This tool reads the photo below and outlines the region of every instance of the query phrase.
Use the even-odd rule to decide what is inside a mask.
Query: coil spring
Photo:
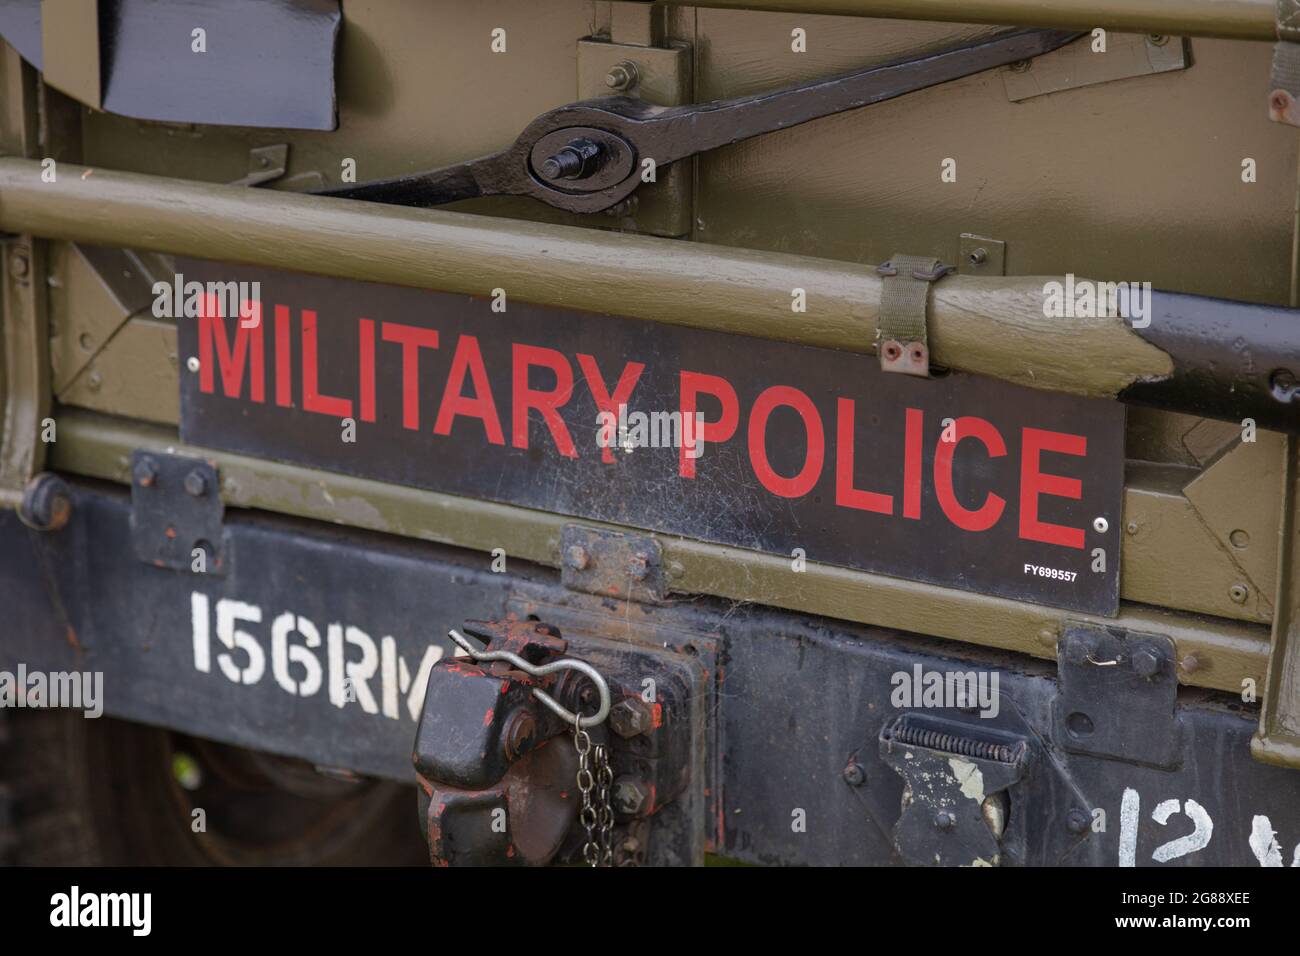
[[[926,729],[903,723],[891,728],[890,737],[901,744],[948,752],[974,758],[1010,764],[1016,762],[1019,746],[992,743],[937,730]]]

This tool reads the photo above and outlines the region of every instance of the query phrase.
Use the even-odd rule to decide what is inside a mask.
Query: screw
[[[1131,535],[1136,535],[1139,530],[1139,524],[1135,521],[1129,521],[1126,525],[1126,532]]]
[[[23,253],[19,252],[12,254],[10,262],[10,270],[13,277],[17,279],[22,279],[26,278],[30,270],[30,263],[28,257]]]
[[[1180,665],[1183,671],[1190,674],[1196,671],[1200,665],[1198,658],[1194,655],[1189,654],[1181,660]]]
[[[192,356],[187,359],[186,364],[187,369],[192,373],[197,373],[200,368],[200,363],[198,358]]]
[[[955,826],[957,821],[955,815],[949,810],[942,810],[937,812],[934,818],[934,825],[939,829],[943,831],[951,830]]]
[[[619,813],[624,815],[633,816],[640,812],[647,801],[649,793],[647,786],[639,778],[624,776],[617,779],[613,785],[612,798],[615,810]]]
[[[91,370],[87,377],[87,386],[92,391],[98,391],[102,388],[103,376],[98,370]]]
[[[1163,46],[1167,44],[1170,36],[1164,35],[1148,35],[1147,39],[1150,44],[1157,46]]]
[[[134,481],[141,487],[152,487],[155,483],[158,472],[157,467],[152,459],[147,457],[139,460],[135,466],[133,473]]]
[[[1094,529],[1099,533],[1104,533],[1108,530],[1109,526],[1108,520],[1105,517],[1099,516],[1094,519],[1093,524]]]
[[[1296,376],[1288,369],[1283,368],[1274,371],[1270,378],[1270,383],[1275,396],[1280,400],[1290,400],[1290,394],[1296,389]]]
[[[566,566],[574,570],[583,570],[590,564],[590,557],[587,551],[582,545],[575,544],[568,547],[564,556],[564,562]]]
[[[1231,600],[1235,603],[1241,604],[1245,602],[1249,594],[1249,590],[1247,586],[1239,583],[1230,586],[1228,593]]]
[[[624,61],[617,64],[610,69],[605,78],[606,86],[617,91],[625,91],[633,87],[638,81],[638,70],[634,62]]]
[[[1083,809],[1076,807],[1070,810],[1067,815],[1066,822],[1067,828],[1072,832],[1078,834],[1085,832],[1088,828],[1090,820],[1090,815]]]
[[[986,262],[988,257],[987,250],[982,247],[978,247],[969,254],[968,259],[971,265],[978,266]]]
[[[1161,660],[1151,650],[1143,648],[1134,652],[1131,659],[1132,668],[1140,677],[1150,678],[1156,675],[1161,669]]]
[[[184,480],[184,487],[186,492],[193,497],[201,497],[205,495],[207,490],[207,481],[204,475],[198,470],[194,470],[189,473]]]
[[[854,760],[849,763],[843,770],[842,775],[845,782],[852,787],[858,787],[865,783],[866,779],[865,771],[861,765]]]
[[[649,731],[653,721],[648,708],[639,696],[625,699],[612,707],[608,716],[611,729],[617,734],[625,739],[634,737]]]

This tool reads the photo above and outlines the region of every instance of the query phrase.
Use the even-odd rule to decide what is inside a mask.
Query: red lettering
[[[382,322],[381,334],[384,341],[399,343],[402,349],[402,387],[403,427],[418,431],[420,412],[419,371],[419,348],[437,349],[439,345],[438,331],[392,322]]]
[[[568,402],[572,395],[573,383],[572,369],[568,361],[560,352],[546,348],[517,344],[513,346],[512,380],[513,396],[512,411],[513,447],[524,449],[529,447],[528,435],[529,409],[535,409],[540,413],[560,453],[573,459],[578,456],[569,432],[557,410]],[[544,367],[552,371],[556,379],[556,387],[551,391],[536,390],[529,387],[529,369],[535,366]]]
[[[708,394],[718,399],[721,404],[720,416],[716,422],[703,422],[697,433],[691,431],[695,442],[724,442],[733,437],[738,424],[738,401],[734,388],[722,377],[682,370],[680,374],[680,404],[683,433],[684,435],[687,421],[694,422],[697,409],[697,399],[700,394]],[[686,478],[694,478],[696,474],[696,459],[687,456],[688,449],[684,445],[679,450],[679,474]]]
[[[618,406],[626,405],[644,367],[643,363],[631,362],[626,363],[612,397],[609,392],[593,356],[579,353],[577,358],[599,412],[607,413],[618,419]],[[615,460],[612,448],[602,447],[602,461],[611,465]]]
[[[824,435],[821,419],[811,399],[800,390],[785,386],[772,386],[762,392],[755,401],[750,416],[748,428],[748,444],[752,467],[761,483],[772,493],[785,498],[802,497],[814,487],[820,475],[824,459]],[[807,450],[803,467],[795,476],[788,478],[779,475],[771,467],[767,457],[765,445],[766,427],[771,412],[781,404],[795,409],[803,420],[807,434]]]
[[[965,508],[957,501],[952,485],[952,463],[955,451],[962,439],[969,437],[981,440],[991,457],[1000,457],[1006,454],[1005,444],[998,430],[986,420],[972,416],[965,416],[955,420],[953,441],[944,441],[941,436],[936,448],[935,465],[935,483],[938,500],[946,516],[958,527],[966,531],[981,532],[989,529],[1000,519],[1005,506],[1005,500],[990,491],[987,495],[984,504],[973,512]]]
[[[837,419],[836,472],[836,505],[885,514],[893,514],[893,496],[853,488],[854,466],[854,431],[855,403],[852,399],[839,398]]]
[[[455,418],[459,416],[474,417],[482,421],[488,441],[493,444],[504,445],[504,437],[477,338],[463,334],[458,340],[434,429],[435,434],[449,435]],[[462,394],[467,370],[473,380],[474,396],[469,397]]]
[[[905,447],[904,470],[903,517],[918,520],[921,516],[923,422],[923,412],[919,409],[907,407],[905,419]]]
[[[1041,473],[1040,468],[1040,453],[1044,451],[1080,456],[1086,456],[1087,442],[1086,436],[1025,427],[1022,436],[1021,477],[1020,484],[1020,538],[1078,549],[1083,549],[1085,535],[1082,529],[1048,523],[1038,520],[1038,497],[1044,494],[1078,500],[1082,494],[1082,483],[1079,479]]]
[[[350,417],[352,413],[352,400],[321,394],[318,385],[318,362],[317,317],[315,311],[303,309],[301,314],[303,377],[303,407],[307,411],[329,415],[340,419]]]
[[[367,318],[361,318],[359,330],[359,370],[360,392],[360,416],[363,421],[376,422],[375,346],[374,321]]]
[[[264,402],[263,336],[261,318],[261,303],[243,302],[243,308],[253,310],[257,317],[256,325],[249,327],[238,321],[233,348],[229,345],[225,322],[221,315],[220,305],[215,295],[205,295],[199,317],[200,387],[203,392],[212,393],[215,388],[213,373],[214,365],[219,364],[224,395],[230,398],[240,398],[246,365],[250,365],[250,399],[256,402]]]
[[[276,404],[283,407],[292,407],[291,379],[290,330],[290,308],[285,305],[275,305],[275,354],[276,370],[275,374]]]

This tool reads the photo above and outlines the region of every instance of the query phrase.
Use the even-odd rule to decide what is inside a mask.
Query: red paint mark
[[[494,714],[494,709],[489,708],[485,715],[483,724],[485,727],[490,725],[492,721]]]

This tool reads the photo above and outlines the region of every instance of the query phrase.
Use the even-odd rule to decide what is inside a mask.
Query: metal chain
[[[578,818],[588,835],[583,847],[583,859],[592,867],[613,865],[613,833],[614,817],[610,795],[613,779],[607,747],[600,745],[593,746],[589,735],[574,721],[574,744],[579,760],[577,775],[577,785],[581,795],[581,806]],[[596,799],[593,803],[593,790],[597,790]]]
[[[599,816],[599,833],[602,865],[609,867],[613,865],[613,834],[614,816],[611,803],[611,791],[613,783],[613,775],[609,760],[608,748],[602,745],[597,745],[595,750],[596,780],[598,788]]]
[[[583,858],[593,868],[600,864],[601,850],[596,838],[596,828],[598,821],[597,811],[592,801],[592,791],[595,785],[595,779],[590,768],[589,756],[592,746],[590,737],[575,720],[574,729],[574,743],[579,762],[576,780],[581,796],[581,807],[578,819],[586,830],[587,838],[583,848]],[[597,758],[603,748],[597,748]]]

